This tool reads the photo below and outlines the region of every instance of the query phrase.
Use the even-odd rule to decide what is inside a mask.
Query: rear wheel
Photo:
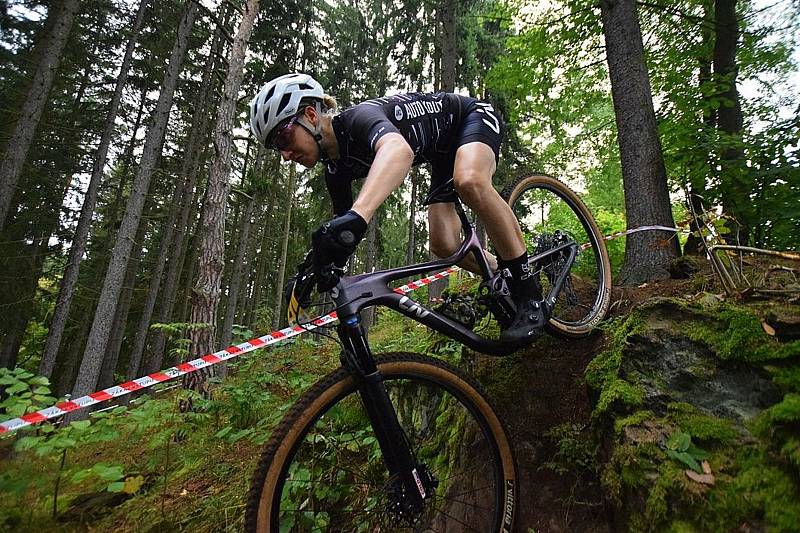
[[[361,403],[354,377],[342,369],[327,376],[304,394],[288,413],[268,443],[252,480],[246,512],[246,530],[263,532],[294,531],[406,531],[445,532],[460,531],[493,532],[512,531],[517,493],[514,458],[505,429],[478,384],[457,369],[441,361],[410,354],[398,354],[376,361],[416,462],[420,479],[427,490],[423,509],[415,509],[404,494],[403,485],[388,475],[377,440]]]
[[[603,236],[592,215],[576,194],[564,184],[553,177],[537,174],[518,178],[502,192],[502,196],[510,205],[520,225],[530,257],[569,241],[577,243],[581,248],[572,267],[569,278],[560,292],[547,328],[550,333],[570,337],[586,336],[604,318],[610,304],[611,284],[611,268]],[[546,296],[551,283],[563,266],[566,259],[565,255],[555,254],[535,264],[531,263],[531,269],[540,281]]]

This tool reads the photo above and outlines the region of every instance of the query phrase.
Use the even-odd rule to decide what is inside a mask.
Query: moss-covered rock
[[[625,531],[717,531],[740,530],[797,531],[800,520],[800,346],[795,340],[782,343],[766,333],[761,321],[770,311],[760,308],[737,306],[710,297],[692,302],[678,299],[658,298],[638,307],[631,315],[612,322],[607,328],[608,349],[596,357],[586,370],[586,383],[597,392],[593,421],[602,441],[602,484],[614,511],[615,528]],[[683,448],[676,450],[675,443],[683,441]],[[691,469],[706,473],[693,476]]]

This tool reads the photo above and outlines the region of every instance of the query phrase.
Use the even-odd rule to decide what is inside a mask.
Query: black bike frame
[[[388,287],[392,281],[448,268],[458,263],[471,252],[475,258],[485,281],[499,274],[492,271],[472,225],[460,203],[456,200],[455,207],[462,224],[465,238],[458,251],[450,257],[435,261],[349,277],[342,277],[331,292],[339,320],[337,331],[344,347],[342,363],[359,381],[359,393],[372,425],[390,475],[399,477],[411,504],[419,507],[431,488],[421,472],[405,437],[360,323],[359,311],[370,306],[384,305],[481,353],[498,356],[509,355],[520,346],[480,337],[464,325],[425,307]],[[567,243],[530,258],[529,262],[533,264],[550,255],[568,251],[567,265],[553,283],[543,303],[552,307],[576,257],[578,247],[576,243]]]

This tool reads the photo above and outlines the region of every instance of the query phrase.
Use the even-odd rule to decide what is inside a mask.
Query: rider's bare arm
[[[388,133],[379,139],[376,144],[375,157],[364,184],[352,207],[364,220],[368,222],[385,199],[402,184],[410,169],[414,159],[414,152],[400,133]]]

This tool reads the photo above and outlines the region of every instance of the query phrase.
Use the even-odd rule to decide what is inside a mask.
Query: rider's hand
[[[313,251],[309,251],[303,262],[297,265],[295,274],[289,278],[286,284],[285,284],[283,293],[285,305],[289,305],[292,295],[298,280],[303,280],[305,276],[309,275],[312,264]],[[300,303],[301,307],[308,308],[311,303],[311,290],[302,291]],[[299,294],[295,294],[296,298]]]
[[[318,270],[332,263],[339,267],[343,267],[356,248],[358,244],[363,238],[367,228],[367,223],[359,214],[351,210],[346,213],[332,219],[325,223],[313,234],[312,238],[314,265]]]

